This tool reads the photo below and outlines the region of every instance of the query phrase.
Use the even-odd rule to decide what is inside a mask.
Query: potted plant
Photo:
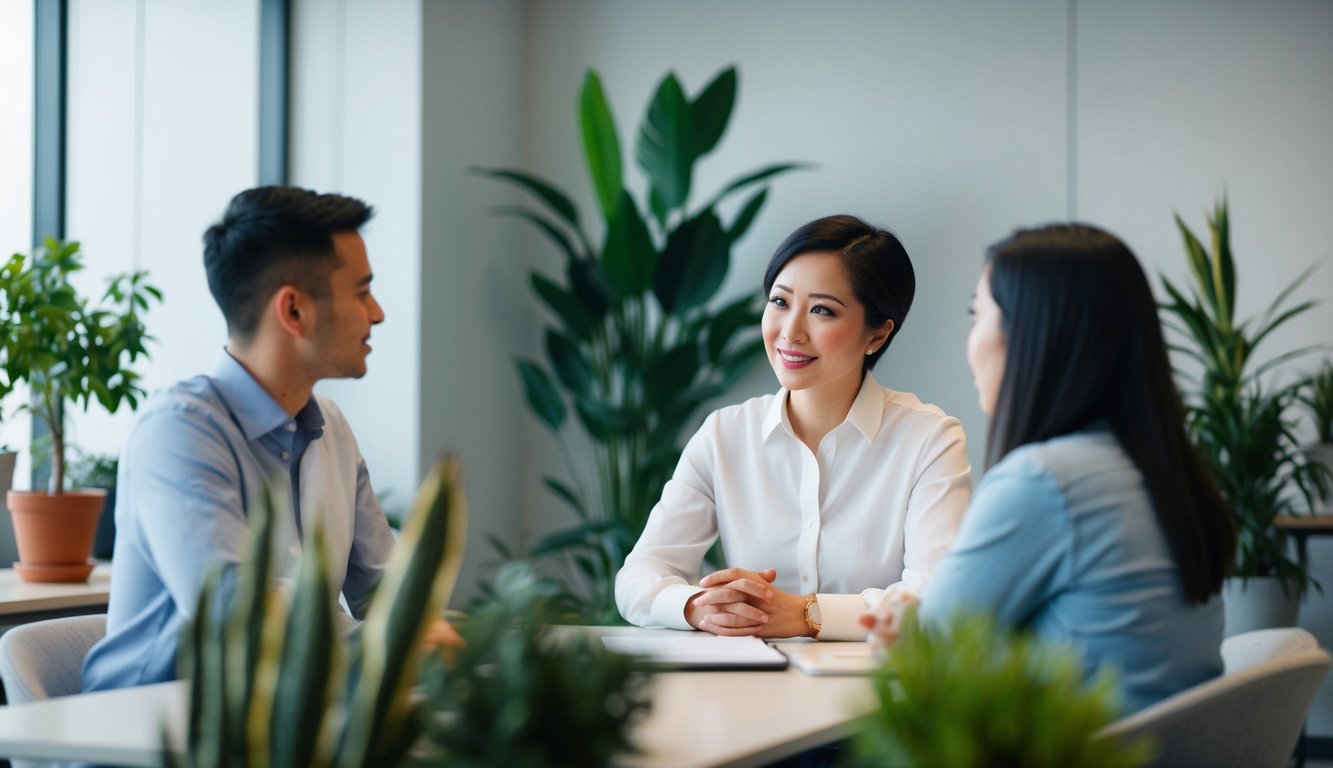
[[[1144,765],[1152,745],[1120,743],[1097,735],[1119,715],[1114,676],[1103,671],[1090,686],[1084,684],[1081,659],[1074,649],[1041,643],[1029,634],[1005,631],[986,614],[961,614],[940,630],[922,628],[909,609],[901,639],[888,651],[884,664],[872,677],[872,687],[880,707],[860,722],[852,742],[857,766],[968,768],[975,766],[1024,766],[1028,768],[1106,768]]]
[[[1305,453],[1309,462],[1325,466],[1329,475],[1333,475],[1333,361],[1325,361],[1322,367],[1308,378],[1301,399],[1314,423],[1317,442],[1306,447]],[[1317,511],[1326,514],[1333,514],[1333,488],[1328,488],[1321,496],[1318,502]]]
[[[222,589],[222,569],[215,569],[206,580],[192,621],[183,632],[178,659],[180,678],[192,681],[184,755],[164,747],[163,764],[170,767],[237,766],[335,766],[345,768],[403,765],[423,731],[421,699],[412,693],[427,650],[422,642],[434,618],[443,614],[462,560],[467,511],[455,458],[440,459],[422,485],[359,630],[350,646],[338,633],[334,617],[338,589],[330,582],[323,528],[316,524],[308,533],[293,585],[285,589],[276,579],[284,555],[271,502],[252,505],[249,555],[237,566],[234,591]]]
[[[695,166],[718,146],[731,117],[737,90],[737,70],[727,67],[697,94],[688,96],[674,73],[663,78],[649,103],[638,133],[634,156],[648,183],[640,202],[625,186],[620,139],[598,75],[590,70],[583,83],[578,112],[585,157],[605,235],[596,243],[589,237],[578,207],[555,185],[518,170],[478,169],[478,173],[519,186],[541,204],[536,208],[505,208],[497,212],[520,218],[538,229],[564,257],[564,275],[553,278],[535,270],[531,275],[532,291],[551,313],[544,335],[544,362],[523,358],[516,362],[529,408],[560,442],[569,480],[545,477],[545,485],[578,516],[577,524],[539,540],[530,554],[569,558],[583,579],[584,591],[572,588],[566,596],[583,621],[606,623],[620,620],[614,604],[614,577],[642,530],[651,507],[680,457],[682,429],[704,403],[725,393],[759,358],[763,346],[757,331],[763,304],[758,294],[748,294],[716,308],[711,305],[726,276],[733,247],[746,235],[766,200],[768,180],[802,166],[779,162],[740,176],[691,207]],[[593,449],[589,465],[574,464],[563,433],[571,411]],[[752,191],[726,222],[718,204],[745,190]]]
[[[1285,288],[1260,317],[1239,320],[1234,317],[1238,280],[1230,245],[1228,207],[1223,198],[1208,219],[1211,251],[1175,216],[1189,263],[1190,284],[1182,289],[1163,277],[1169,300],[1162,305],[1164,323],[1188,342],[1172,348],[1201,372],[1196,376],[1186,367],[1177,366],[1185,402],[1189,434],[1234,513],[1239,535],[1234,577],[1226,584],[1227,635],[1267,626],[1295,625],[1301,595],[1310,580],[1304,565],[1289,550],[1285,536],[1274,527],[1274,518],[1308,509],[1324,484],[1322,468],[1307,461],[1299,450],[1295,421],[1287,415],[1301,389],[1301,381],[1283,385],[1267,374],[1284,363],[1315,348],[1295,350],[1259,363],[1255,351],[1274,330],[1314,306],[1312,299],[1291,304],[1289,298],[1312,272],[1313,266]]]
[[[113,555],[115,535],[114,511],[115,507],[118,457],[114,454],[89,453],[76,448],[75,457],[66,473],[70,487],[85,489],[104,489],[106,493],[102,510],[97,523],[92,553],[94,558],[100,560],[109,560]]]
[[[3,370],[11,383],[23,380],[29,387],[31,402],[26,407],[45,425],[50,441],[51,476],[48,491],[8,492],[7,502],[15,524],[20,560],[16,568],[22,578],[33,581],[83,581],[93,566],[88,559],[105,491],[65,490],[66,448],[63,413],[68,403],[87,409],[95,401],[111,413],[127,402],[132,409],[144,393],[130,364],[146,353],[145,344],[148,340],[141,314],[162,296],[141,271],[112,277],[99,303],[94,305],[71,283],[71,276],[83,269],[79,243],[47,239],[44,249],[36,249],[31,258],[15,253],[0,272],[0,303],[11,332],[3,342]]]

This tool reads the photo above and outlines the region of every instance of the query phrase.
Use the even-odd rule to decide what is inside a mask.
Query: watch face
[[[811,622],[817,625],[822,625],[822,615],[818,601],[815,601],[810,604],[807,610],[808,617]]]

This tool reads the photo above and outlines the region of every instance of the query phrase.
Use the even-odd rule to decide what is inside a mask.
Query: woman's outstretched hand
[[[870,631],[868,639],[875,648],[881,650],[895,644],[901,636],[901,621],[906,608],[918,601],[914,595],[904,592],[891,592],[884,597],[874,610],[861,615],[858,622]]]

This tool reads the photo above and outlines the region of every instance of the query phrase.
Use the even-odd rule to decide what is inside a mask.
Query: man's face
[[[370,291],[372,275],[363,238],[357,232],[339,232],[332,235],[335,253],[340,264],[329,274],[329,295],[316,301],[316,322],[310,363],[317,378],[361,378],[367,371],[366,357],[371,351],[369,340],[372,326],[384,321],[384,312]]]

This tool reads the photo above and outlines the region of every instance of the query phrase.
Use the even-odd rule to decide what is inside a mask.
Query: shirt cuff
[[[650,609],[649,621],[652,625],[681,630],[691,630],[695,629],[685,619],[684,610],[690,598],[703,590],[699,586],[687,584],[672,584],[662,589],[655,598]]]
[[[817,639],[823,641],[861,641],[866,639],[868,631],[859,624],[859,617],[869,610],[865,600],[860,594],[816,594],[821,615],[821,630]]]

